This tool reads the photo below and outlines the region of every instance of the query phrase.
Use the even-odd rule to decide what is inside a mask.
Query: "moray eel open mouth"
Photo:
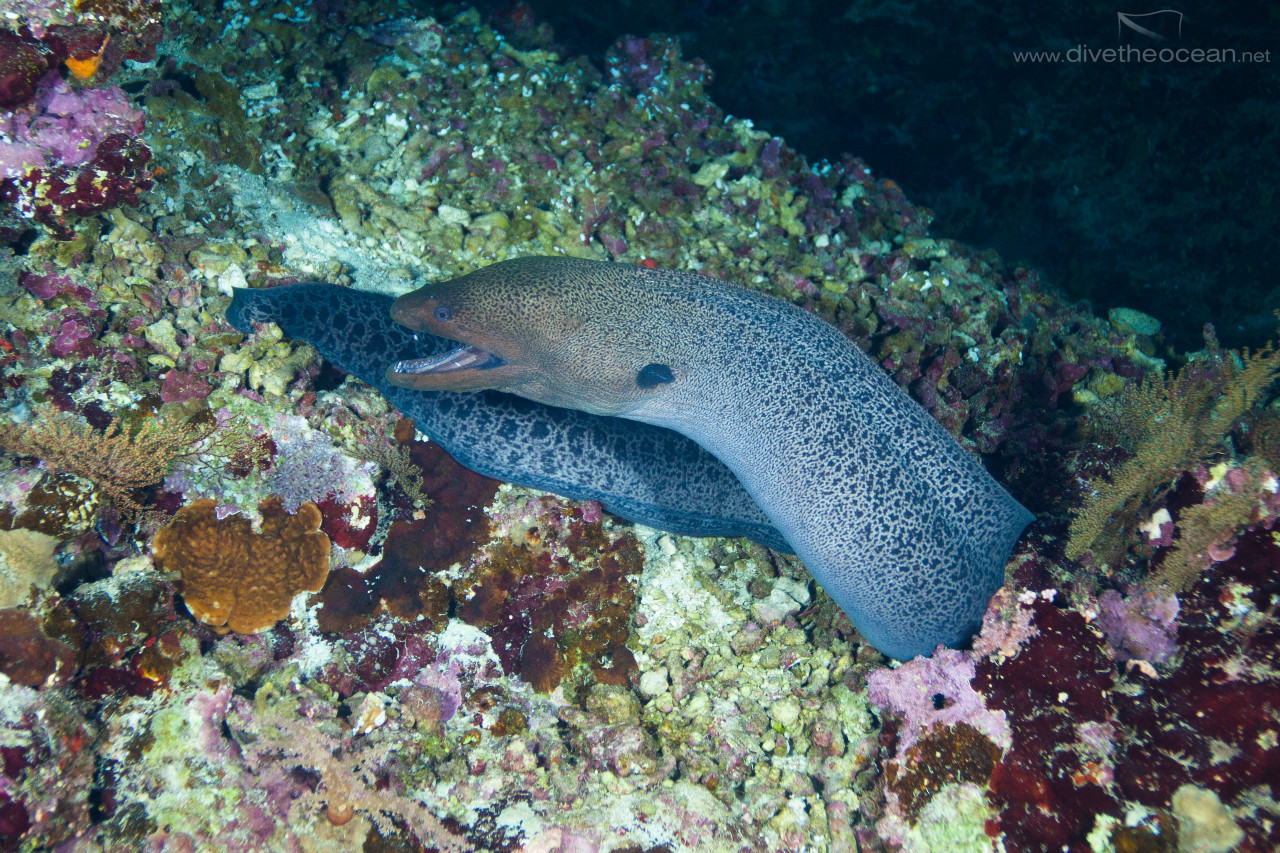
[[[486,370],[501,367],[505,363],[498,355],[472,346],[466,345],[436,357],[397,361],[391,367],[392,373],[406,375],[437,374],[469,369]]]

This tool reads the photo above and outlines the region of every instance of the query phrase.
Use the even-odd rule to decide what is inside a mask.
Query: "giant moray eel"
[[[699,443],[727,465],[867,640],[887,655],[904,659],[965,641],[977,628],[990,598],[1002,582],[1008,553],[1032,517],[950,435],[840,331],[793,305],[758,292],[694,274],[578,259],[540,257],[508,261],[401,296],[391,310],[396,321],[463,344],[453,351],[400,361],[387,369],[390,382],[423,390],[505,390],[545,404],[626,418],[676,430]]]
[[[228,322],[248,335],[256,322],[276,322],[287,336],[310,342],[328,362],[377,388],[421,430],[464,466],[480,474],[582,500],[598,499],[614,514],[661,529],[692,536],[745,536],[776,550],[792,552],[732,473],[709,453],[682,435],[659,427],[542,405],[513,395],[491,391],[479,394],[431,393],[395,387],[384,378],[387,365],[402,359],[447,352],[455,343],[412,331],[390,319],[391,297],[320,283],[304,283],[265,289],[237,289],[227,310]]]

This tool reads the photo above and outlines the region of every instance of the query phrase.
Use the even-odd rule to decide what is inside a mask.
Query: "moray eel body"
[[[469,469],[489,477],[553,492],[579,500],[596,499],[615,515],[665,530],[691,536],[746,536],[770,548],[790,553],[791,549],[727,467],[689,439],[663,428],[542,405],[510,394],[489,391],[481,394],[430,393],[395,387],[384,378],[387,365],[399,360],[452,350],[455,343],[410,330],[390,319],[391,297],[320,283],[305,283],[265,289],[237,289],[226,313],[230,324],[247,335],[255,322],[276,322],[288,337],[309,341],[327,361],[377,388],[423,432]]]
[[[992,594],[1002,585],[1008,553],[1032,517],[934,419],[838,330],[798,307],[752,290],[693,274],[566,258],[526,258],[492,265],[460,278],[422,288],[395,301],[391,314],[399,322],[461,343],[455,351],[394,363],[387,372],[394,384],[422,389],[501,389],[550,405],[622,417],[679,431],[709,450],[732,470],[821,584],[871,643],[889,656],[905,659],[966,640],[978,626]]]

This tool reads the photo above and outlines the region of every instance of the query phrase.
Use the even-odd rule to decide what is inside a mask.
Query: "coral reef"
[[[1116,590],[1111,589],[1103,592],[1099,599],[1098,628],[1105,633],[1113,653],[1122,661],[1133,659],[1158,663],[1167,661],[1176,650],[1176,625],[1179,608],[1177,597],[1165,590],[1142,592],[1126,597]]]
[[[1256,353],[1235,354],[1212,351],[1188,364],[1171,380],[1158,373],[1147,376],[1142,382],[1092,409],[1092,432],[1099,440],[1123,447],[1132,457],[1107,479],[1091,482],[1093,493],[1073,519],[1066,554],[1076,559],[1089,549],[1100,559],[1110,558],[1117,546],[1131,530],[1134,504],[1150,500],[1152,491],[1171,486],[1176,476],[1207,457],[1243,419],[1257,416],[1256,407],[1280,374],[1280,352],[1269,346]],[[1190,578],[1184,573],[1174,585],[1183,586]]]
[[[55,75],[50,75],[40,82],[29,108],[9,112],[5,117],[0,133],[5,141],[0,144],[0,166],[9,177],[20,177],[30,170],[54,166],[79,167],[92,160],[99,146],[108,138],[115,135],[134,136],[143,129],[143,113],[131,106],[125,94],[116,86],[79,92]]]
[[[281,500],[286,511],[293,513],[308,502],[323,508],[325,530],[341,548],[356,548],[367,543],[375,528],[376,508],[371,464],[337,445],[326,432],[311,425],[303,417],[275,414],[240,397],[211,415],[216,427],[215,437],[225,439],[201,448],[207,452],[181,460],[163,482],[167,492],[190,499],[213,495],[224,508],[237,507],[251,512],[272,496]]]
[[[643,562],[636,540],[623,532],[605,532],[600,506],[592,503],[570,508],[553,499],[539,497],[496,519],[499,545],[480,557],[472,573],[453,584],[458,618],[487,632],[506,672],[518,674],[540,692],[553,691],[576,665],[587,666],[598,683],[625,687],[637,666],[628,645],[629,619],[635,600],[634,583],[628,579],[638,573]]]
[[[161,0],[81,0],[75,3],[64,0],[14,0],[7,5],[0,34],[17,36],[23,43],[36,44],[48,55],[47,65],[52,66],[71,59],[76,76],[87,79],[93,75],[81,73],[91,67],[105,77],[116,72],[124,59],[147,61],[155,56],[155,47],[161,36],[160,18]],[[6,93],[5,107],[22,102]]]
[[[69,645],[45,634],[34,617],[22,610],[0,610],[0,671],[15,683],[35,688],[51,685],[66,680],[76,667],[77,655]]]
[[[898,755],[885,767],[890,814],[880,827],[889,839],[902,839],[905,828],[917,825],[920,800],[934,797],[939,778],[988,785],[1002,839],[1016,849],[1083,849],[1096,838],[1109,839],[1109,849],[1130,849],[1124,844],[1155,844],[1176,823],[1190,836],[1204,831],[1201,817],[1188,817],[1186,786],[1197,786],[1199,801],[1212,796],[1218,825],[1245,850],[1267,849],[1278,841],[1267,806],[1269,778],[1280,765],[1280,729],[1272,709],[1280,702],[1280,688],[1273,673],[1278,649],[1274,601],[1280,600],[1273,518],[1248,530],[1234,554],[1209,566],[1180,604],[1166,593],[1136,599],[1104,594],[1101,613],[1068,609],[1060,595],[1024,595],[1015,606],[997,598],[972,653],[952,652],[974,669],[952,668],[961,675],[974,674],[964,686],[981,702],[928,726],[925,740],[938,748],[928,757],[951,776],[920,772],[923,757],[913,738],[898,736]],[[901,716],[900,731],[938,715],[920,689],[890,694],[886,685],[915,681],[904,672],[927,662],[918,660],[889,675],[873,673],[871,699]],[[992,770],[974,755],[975,726],[993,712],[1009,721],[1009,735]],[[1108,633],[1107,644],[1087,620],[1091,614]],[[947,693],[934,696],[949,707],[962,707]],[[978,755],[989,754],[995,744],[987,739]]]
[[[928,232],[931,216],[854,156],[816,164],[707,99],[708,68],[664,36],[622,38],[601,67],[557,55],[553,34],[522,12],[489,27],[475,11],[436,21],[397,3],[266,7],[174,0],[154,61],[122,62],[123,52],[157,44],[147,2],[18,3],[31,26],[0,30],[0,90],[12,93],[6,144],[43,173],[89,169],[117,133],[153,152],[135,206],[51,219],[58,233],[29,228],[0,264],[0,546],[5,596],[0,618],[0,851],[397,849],[634,851],[1071,850],[1275,849],[1280,748],[1277,426],[1273,355],[1169,350],[1150,317],[1122,309],[1100,318],[992,255]],[[504,258],[540,252],[694,269],[762,289],[817,313],[855,340],[1038,514],[972,647],[887,667],[795,560],[738,540],[690,539],[626,524],[599,508],[474,476],[426,441],[379,395],[268,325],[245,337],[224,323],[230,288],[319,279],[397,293]],[[101,28],[58,54],[49,40],[93,16]]]

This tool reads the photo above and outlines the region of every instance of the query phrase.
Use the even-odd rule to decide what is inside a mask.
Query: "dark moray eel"
[[[749,289],[693,274],[606,262],[541,257],[506,261],[399,297],[391,311],[398,322],[461,343],[460,348],[401,361],[387,369],[390,382],[423,390],[505,390],[539,402],[671,428],[696,441],[728,466],[823,586],[873,646],[901,660],[965,641],[977,628],[993,593],[1001,586],[1010,550],[1032,517],[940,425],[840,331],[796,306]]]
[[[277,322],[286,336],[310,342],[330,364],[376,387],[422,431],[465,467],[495,479],[554,492],[577,500],[599,499],[611,513],[667,531],[692,536],[745,536],[774,550],[792,551],[727,467],[689,439],[664,428],[538,404],[514,395],[492,391],[478,394],[416,391],[395,387],[384,378],[387,365],[402,359],[442,353],[455,348],[455,343],[410,330],[390,319],[391,297],[320,283],[304,283],[265,289],[237,289],[227,310],[228,321],[241,332],[250,333],[254,322]]]

